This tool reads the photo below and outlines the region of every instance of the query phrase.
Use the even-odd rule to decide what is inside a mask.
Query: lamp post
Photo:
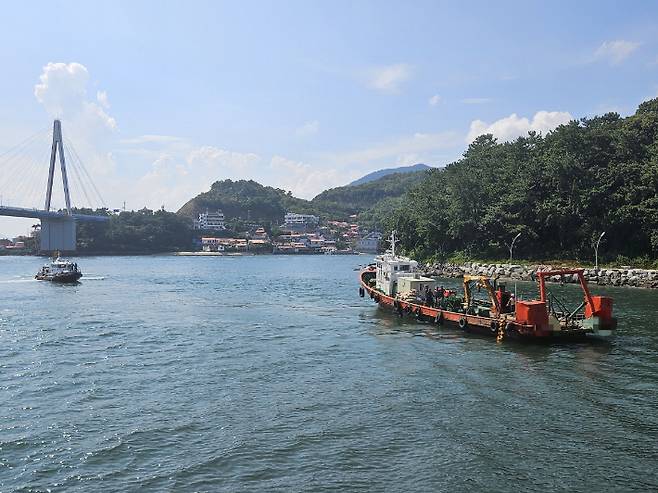
[[[510,263],[511,263],[513,256],[513,248],[516,241],[521,235],[521,232],[519,232],[513,239],[510,245],[509,246],[509,252],[510,254],[509,259]]]
[[[598,251],[599,245],[601,241],[605,234],[605,230],[604,232],[602,232],[597,241],[594,248],[595,250],[595,269],[598,273]]]

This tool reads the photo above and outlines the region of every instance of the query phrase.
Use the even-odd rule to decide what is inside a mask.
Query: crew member
[[[433,306],[434,302],[434,297],[432,291],[429,286],[428,284],[425,288],[425,304],[430,307]]]
[[[510,293],[509,299],[507,303],[506,310],[507,313],[511,313],[515,311],[515,297],[513,293]]]

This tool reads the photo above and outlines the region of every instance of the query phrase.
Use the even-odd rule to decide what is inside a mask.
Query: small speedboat
[[[83,275],[76,263],[58,257],[50,263],[43,266],[40,271],[36,274],[35,279],[39,280],[43,280],[61,283],[73,283],[78,281]]]

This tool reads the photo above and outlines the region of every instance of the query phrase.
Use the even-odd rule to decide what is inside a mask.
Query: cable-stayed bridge
[[[93,209],[94,196],[104,207],[105,203],[70,141],[64,141],[62,131],[61,120],[54,120],[52,132],[45,135],[49,140],[52,134],[49,164],[47,175],[43,178],[47,161],[38,155],[30,154],[35,146],[40,146],[43,136],[43,132],[38,133],[0,155],[0,216],[6,216],[39,219],[41,223],[40,240],[40,250],[44,252],[59,250],[64,251],[76,251],[76,221],[108,221],[108,216],[75,213],[72,202],[67,165],[67,155],[72,172],[73,180],[86,200],[86,205]],[[53,207],[55,201],[53,192],[58,158],[62,186],[63,204],[59,207]],[[35,203],[34,193],[40,194],[44,191],[39,185],[43,186],[42,178],[47,180],[45,184],[45,199],[43,209],[26,206],[27,203]],[[16,202],[11,205],[5,205],[5,198]]]

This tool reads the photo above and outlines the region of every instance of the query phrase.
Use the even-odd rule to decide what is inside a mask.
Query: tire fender
[[[498,322],[494,320],[495,321],[491,321],[490,326],[490,330],[492,334],[496,334],[498,330],[499,326]]]

